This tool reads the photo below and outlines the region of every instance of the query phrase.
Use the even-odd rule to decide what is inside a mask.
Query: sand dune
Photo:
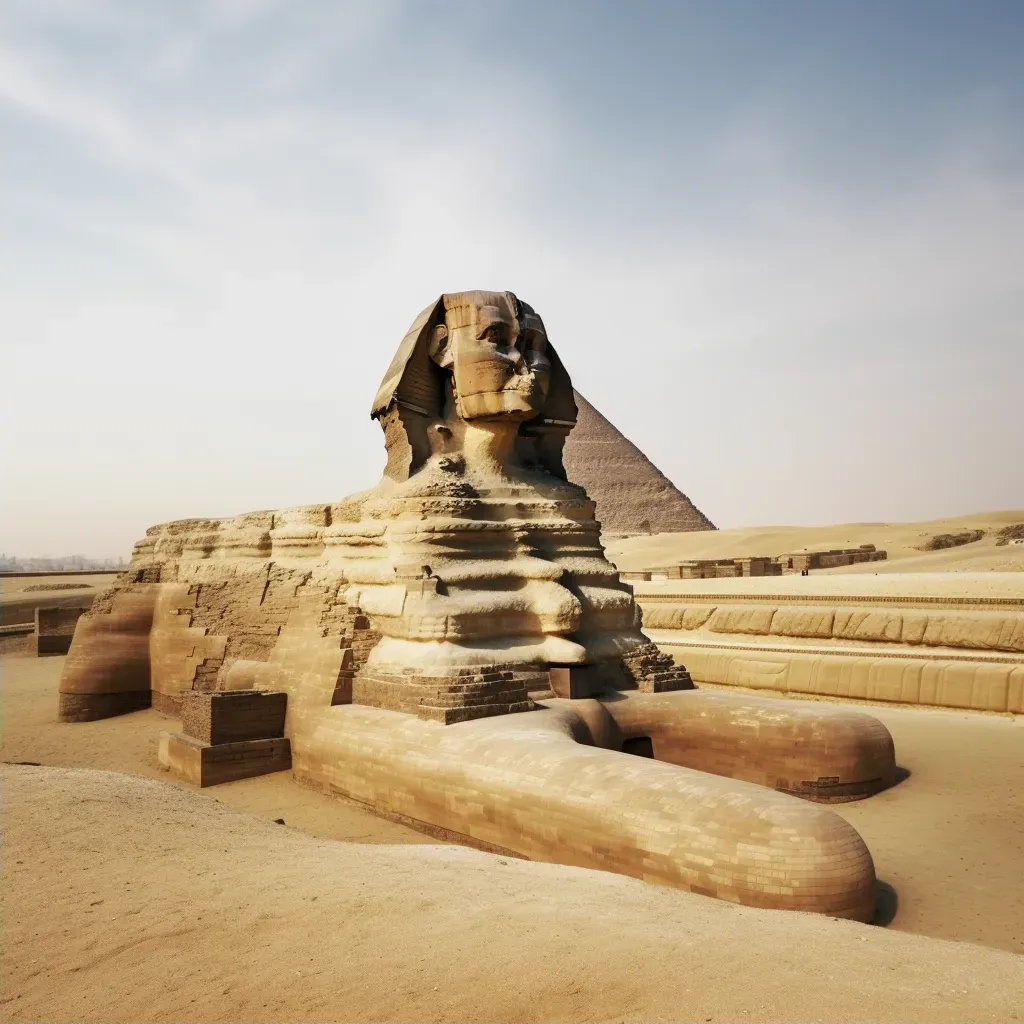
[[[899,905],[888,929],[805,915],[754,911],[600,872],[523,862],[433,843],[421,834],[295,784],[287,773],[231,784],[200,794],[166,781],[155,759],[157,733],[175,723],[155,710],[76,726],[55,722],[57,680],[63,659],[1,658],[5,718],[2,758],[68,767],[8,768],[5,783],[5,1020],[626,1020],[1012,1020],[1024,1007],[1024,956],[1024,909],[1024,769],[1019,718],[879,708],[910,777],[885,794],[839,808],[873,849],[879,877],[895,889]]]
[[[707,559],[780,554],[805,548],[820,549],[853,547],[870,543],[888,552],[888,560],[829,570],[816,570],[815,573],[875,573],[981,571],[1024,571],[1024,546],[997,546],[997,531],[1003,527],[1024,522],[1024,511],[1003,511],[914,523],[857,523],[815,527],[779,526],[654,535],[608,540],[608,556],[622,570],[639,570],[695,559]],[[931,552],[921,550],[932,536],[979,529],[987,532],[981,540],[968,545]]]
[[[766,1020],[1012,1020],[1024,1005],[1024,960],[1014,955],[810,915],[756,911],[599,872],[512,860],[452,846],[368,847],[317,839],[222,806],[207,796],[139,777],[78,769],[5,768],[7,851],[3,909],[6,925],[4,1013],[16,1020]]]
[[[156,757],[160,731],[179,728],[179,721],[152,709],[91,723],[71,724],[56,721],[57,689],[64,657],[35,658],[10,654],[0,658],[0,681],[3,691],[4,728],[0,744],[0,759],[7,761],[35,761],[47,765],[91,768],[125,772],[162,779],[167,778]],[[322,794],[295,784],[288,773],[280,773],[217,787],[214,798],[273,820],[279,817],[313,835],[368,843],[421,843],[434,842],[418,832],[373,815],[361,807]]]

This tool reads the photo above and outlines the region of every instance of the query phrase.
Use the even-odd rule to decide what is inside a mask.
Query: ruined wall
[[[87,611],[87,604],[79,607],[40,607],[35,609],[34,630],[27,646],[29,652],[38,656],[55,655],[62,655],[68,652],[78,620],[83,613]]]

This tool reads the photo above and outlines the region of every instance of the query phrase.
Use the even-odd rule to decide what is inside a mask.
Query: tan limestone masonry
[[[865,592],[816,594],[719,592],[689,590],[671,585],[640,586],[637,591],[645,626],[661,648],[685,662],[695,681],[806,694],[1024,714],[1024,599],[1008,597],[869,594]],[[830,577],[830,591],[842,586],[840,577]]]

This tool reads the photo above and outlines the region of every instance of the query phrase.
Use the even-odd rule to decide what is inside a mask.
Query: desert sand
[[[14,576],[0,577],[0,627],[32,621],[35,608],[41,606],[89,606],[96,595],[106,588],[116,578],[116,574],[62,574],[42,576]],[[4,646],[0,646],[0,652],[6,653]]]
[[[913,523],[856,523],[817,527],[784,526],[743,528],[684,533],[665,533],[625,538],[609,538],[606,546],[609,558],[622,570],[642,570],[693,559],[710,559],[766,555],[772,556],[807,549],[849,548],[871,543],[888,553],[887,560],[834,569],[814,570],[814,574],[847,573],[874,574],[983,571],[1024,572],[1024,546],[997,545],[998,529],[1024,522],[1024,511],[1002,511]],[[921,551],[932,536],[984,529],[986,535],[972,544],[935,551]]]
[[[5,768],[5,1015],[7,1019],[212,1020],[398,1019],[1014,1020],[1024,1005],[1024,945],[1024,892],[1019,869],[1024,851],[1024,722],[1007,716],[885,708],[872,709],[892,731],[907,778],[888,793],[840,808],[873,849],[879,878],[896,892],[895,915],[886,929],[810,915],[756,911],[595,871],[524,862],[441,844],[354,806],[299,787],[285,774],[238,782],[201,793],[167,782],[156,761],[156,735],[175,722],[153,710],[92,723],[61,725],[54,720],[61,659],[6,656],[0,662],[4,692],[3,760],[41,762],[47,768]]]
[[[114,571],[80,573],[56,573],[45,575],[13,575],[0,577],[0,602],[7,603],[21,598],[33,593],[43,594],[48,590],[53,593],[59,593],[66,588],[70,594],[72,587],[83,592],[87,590],[98,591],[108,586],[119,574]]]

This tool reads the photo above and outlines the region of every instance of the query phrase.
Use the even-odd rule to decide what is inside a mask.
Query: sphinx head
[[[384,475],[397,480],[407,479],[452,438],[455,444],[478,426],[512,433],[516,443],[507,449],[516,458],[562,478],[561,447],[577,416],[571,382],[548,339],[541,317],[511,292],[469,291],[443,294],[417,318],[403,340],[377,394],[372,412],[384,429],[389,462]]]
[[[529,420],[538,415],[548,397],[552,366],[547,355],[547,338],[543,323],[533,310],[509,292],[488,292],[475,291],[442,295],[445,319],[433,327],[427,351],[433,363],[452,374],[451,386],[457,415],[464,420],[488,419]]]

